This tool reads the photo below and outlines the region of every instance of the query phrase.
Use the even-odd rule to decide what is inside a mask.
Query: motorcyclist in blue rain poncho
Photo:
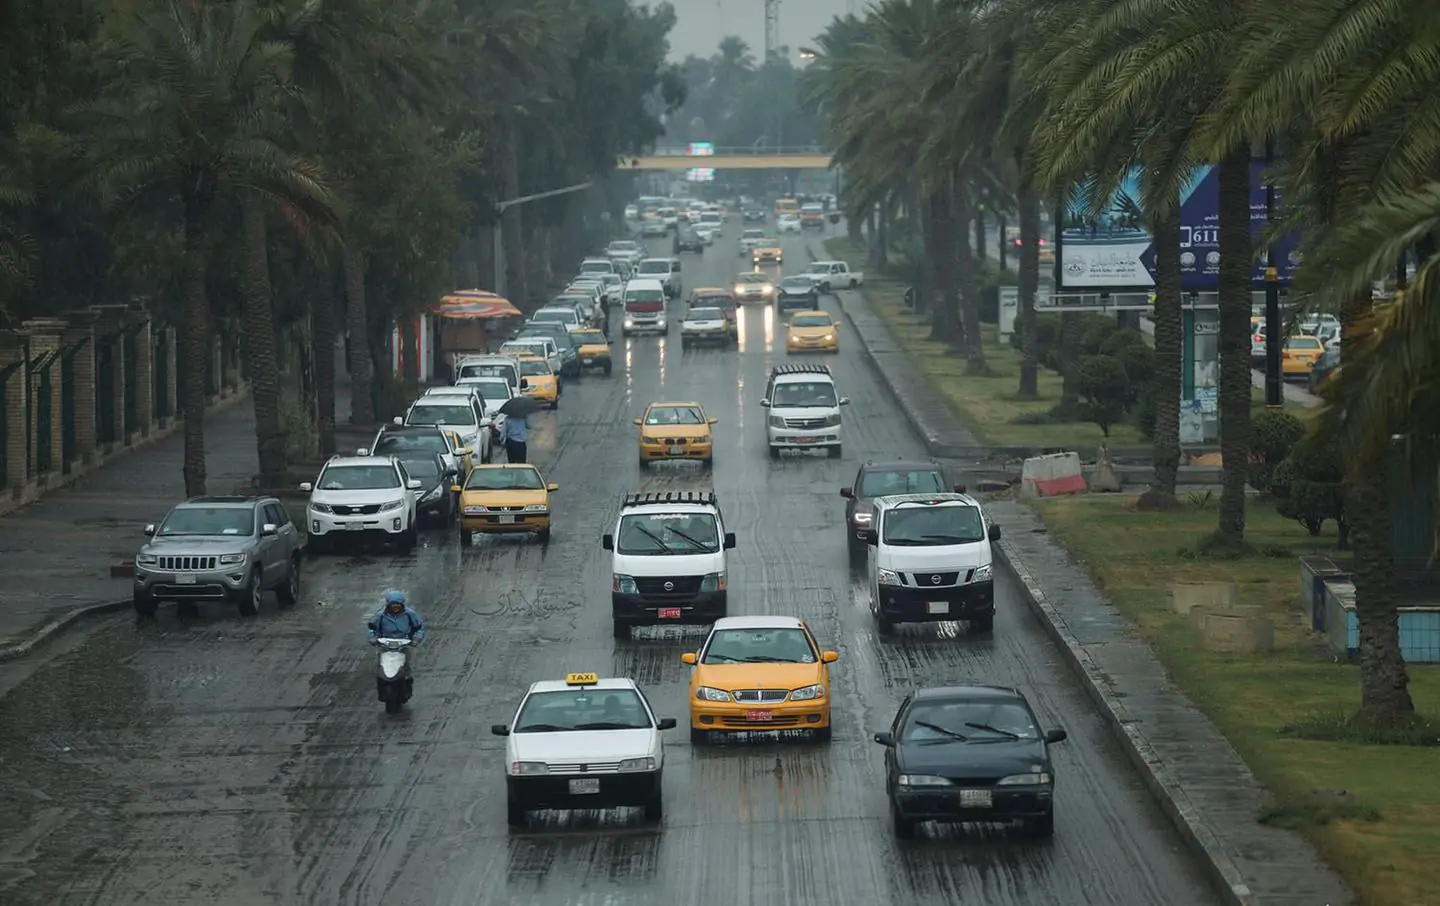
[[[418,645],[423,642],[426,634],[426,625],[422,616],[408,605],[406,596],[403,592],[393,589],[386,592],[384,607],[371,618],[368,624],[369,638],[372,642],[378,638],[393,638],[408,639]]]

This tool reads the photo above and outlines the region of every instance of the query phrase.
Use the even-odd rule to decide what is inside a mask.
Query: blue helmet
[[[404,606],[407,602],[407,598],[404,592],[396,589],[390,589],[385,594],[384,599],[387,607],[397,605]]]

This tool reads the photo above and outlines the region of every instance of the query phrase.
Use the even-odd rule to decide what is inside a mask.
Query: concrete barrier
[[[1077,452],[1068,452],[1028,458],[1023,463],[1021,481],[1021,498],[1050,497],[1086,492],[1087,487]]]

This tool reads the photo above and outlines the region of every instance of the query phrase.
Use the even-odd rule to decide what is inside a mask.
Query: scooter
[[[381,649],[376,680],[378,699],[382,701],[388,714],[398,713],[403,705],[409,701],[413,692],[413,678],[410,672],[407,649],[414,644],[411,639],[391,638],[376,638],[372,643]]]

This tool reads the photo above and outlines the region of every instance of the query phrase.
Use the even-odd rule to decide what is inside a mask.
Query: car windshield
[[[692,513],[657,513],[631,514],[623,517],[619,528],[616,549],[622,554],[656,555],[714,553],[721,549],[721,542],[715,517],[708,513],[696,512]]]
[[[810,290],[813,286],[813,284],[808,277],[787,277],[782,280],[780,284],[781,288],[793,288],[806,290]]]
[[[762,230],[745,230],[742,234],[742,239],[753,239],[757,240],[765,238]]]
[[[647,411],[644,421],[645,426],[701,425],[707,421],[699,407],[685,406],[665,406],[663,407],[653,407]]]
[[[525,330],[518,339],[523,339],[529,337],[545,338],[556,344],[557,348],[563,348],[570,344],[569,334],[564,325],[556,324],[547,324],[543,323],[534,324]]]
[[[763,248],[774,247],[779,247],[779,241],[772,237],[765,237],[758,240],[757,245]]]
[[[608,261],[595,261],[582,263],[580,273],[585,274],[598,274],[611,273],[613,270],[613,265]]]
[[[665,301],[663,291],[657,290],[640,289],[626,292],[625,301],[627,305],[636,304],[651,304]]]
[[[603,332],[599,330],[588,329],[573,332],[572,336],[578,343],[588,345],[607,345],[607,340]]]
[[[797,327],[828,327],[833,326],[833,322],[829,315],[798,315],[791,318],[790,325]]]
[[[1038,740],[1041,735],[1027,706],[1017,701],[998,699],[916,702],[907,713],[899,736],[903,742],[947,743],[954,742],[987,743],[1021,740]]]
[[[649,260],[641,262],[637,271],[642,274],[668,274],[670,270],[669,262],[665,261]]]
[[[797,381],[776,384],[773,390],[772,406],[784,408],[805,408],[809,407],[832,408],[839,404],[833,385],[827,382],[813,382]]]
[[[521,362],[520,367],[522,376],[551,376],[553,372],[548,363],[542,359],[529,359]]]
[[[252,536],[254,531],[254,513],[250,508],[233,506],[221,507],[183,506],[173,509],[155,533],[159,536],[167,537],[204,535]]]
[[[423,480],[429,483],[435,482],[442,473],[439,463],[433,458],[418,458],[402,458],[406,471],[410,477]]]
[[[608,246],[609,252],[622,252],[627,253],[635,251],[639,248],[638,244],[632,241],[612,241]]]
[[[577,320],[577,314],[572,310],[543,310],[535,313],[532,320],[539,323],[575,323]]]
[[[473,363],[461,365],[457,378],[498,377],[510,382],[514,376],[514,367],[507,363]]]
[[[688,316],[690,320],[701,321],[724,320],[723,312],[717,308],[697,308],[691,310]]]
[[[546,345],[538,343],[533,344],[521,343],[507,343],[502,346],[502,351],[517,356],[546,358],[548,353]]]
[[[607,286],[617,285],[623,282],[621,278],[618,274],[610,273],[602,275],[602,285]]]
[[[458,404],[434,405],[436,404],[417,405],[411,409],[405,422],[410,425],[431,425],[435,426],[452,425],[474,426],[477,422],[474,410],[470,405]]]
[[[905,505],[885,512],[882,538],[884,543],[892,545],[916,546],[973,543],[985,540],[986,534],[979,508],[971,505]]]
[[[816,663],[818,659],[816,650],[806,632],[798,628],[788,627],[768,628],[760,628],[716,630],[710,637],[700,662],[704,664],[765,663]]]
[[[450,444],[446,437],[439,433],[425,432],[391,433],[384,436],[377,442],[371,452],[377,455],[399,454],[405,451],[429,451],[447,454],[452,452]]]
[[[466,490],[500,491],[505,490],[540,490],[545,488],[537,471],[530,468],[485,468],[473,470],[465,485]]]
[[[595,730],[647,729],[653,726],[649,715],[637,693],[630,689],[609,689],[578,688],[535,693],[527,697],[515,721],[512,733],[561,732]]]
[[[877,470],[868,472],[862,478],[856,496],[869,499],[885,496],[915,493],[940,493],[948,490],[943,483],[943,476],[936,470]]]
[[[735,283],[740,284],[761,284],[770,282],[770,278],[763,274],[748,273],[737,276]]]
[[[1311,337],[1302,337],[1300,338],[1292,338],[1287,340],[1284,347],[1288,351],[1307,351],[1312,352],[1321,349],[1322,345],[1318,339]]]
[[[317,483],[317,489],[329,491],[377,490],[401,487],[398,473],[393,467],[386,465],[351,465],[349,466],[329,466],[324,469]],[[441,444],[446,443],[442,437],[435,435],[435,440]],[[445,452],[449,452],[447,444]]]
[[[482,398],[488,402],[506,400],[510,398],[509,385],[508,381],[491,379],[462,379],[461,385],[474,390],[480,394]]]

